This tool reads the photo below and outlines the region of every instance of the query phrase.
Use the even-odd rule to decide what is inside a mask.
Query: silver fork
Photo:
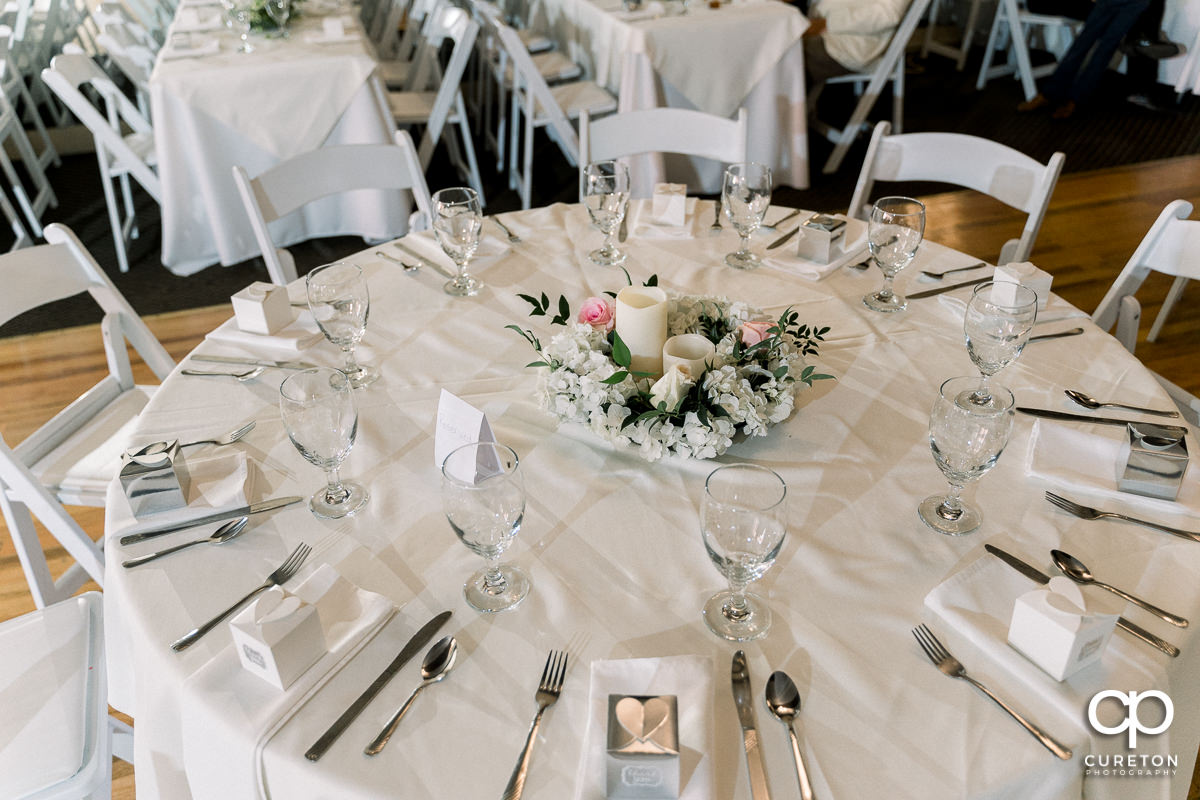
[[[718,233],[722,231],[721,218],[720,220],[722,209],[722,201],[719,199],[715,201],[714,214],[714,220],[710,228],[710,232],[716,232]]]
[[[1058,742],[1038,726],[1028,721],[1009,705],[981,683],[967,674],[964,666],[951,655],[926,625],[922,624],[911,631],[929,659],[938,669],[948,676],[965,680],[977,688],[1009,714],[1044,746],[1060,759],[1069,760],[1072,756],[1072,751]]]
[[[189,647],[256,595],[276,585],[281,585],[293,577],[311,552],[309,544],[301,543],[289,556],[264,582],[228,608],[207,622],[189,632],[171,644],[171,649],[179,652]]]
[[[237,442],[252,430],[256,426],[256,421],[250,421],[241,427],[235,430],[218,437],[212,439],[196,440],[179,445],[180,449],[203,444],[210,444],[216,446],[224,446]]]
[[[180,370],[182,375],[208,377],[230,377],[235,378],[240,382],[246,382],[254,379],[263,373],[265,367],[257,367],[250,370],[240,372],[224,371],[209,371],[189,369]]]
[[[502,800],[517,800],[521,798],[531,757],[532,749],[544,711],[556,702],[560,694],[568,658],[565,652],[551,650],[548,656],[536,694],[538,710],[534,718],[518,762],[502,796]]]
[[[1200,533],[1183,530],[1114,512],[1103,511],[1077,503],[1046,490],[1045,498],[1051,503],[1061,509],[1079,518],[1087,520],[1094,520],[1107,517],[1121,520],[1164,532],[1189,540],[1200,542]]]
[[[498,216],[493,216],[492,219],[496,224],[505,234],[508,240],[512,244],[518,244],[522,243],[522,239],[511,231],[499,218]]]

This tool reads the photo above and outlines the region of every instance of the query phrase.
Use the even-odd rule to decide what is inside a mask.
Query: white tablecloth
[[[665,13],[648,17],[649,5],[627,14],[615,0],[527,0],[525,13],[531,28],[546,32],[599,83],[618,95],[621,112],[663,106],[694,108],[730,118],[744,105],[749,117],[748,157],[772,167],[776,184],[804,188],[808,187],[808,161],[803,53],[800,37],[809,23],[795,7],[775,0],[753,0],[710,9],[700,0],[691,1],[687,15],[679,15],[679,2],[658,3]],[[677,157],[667,159],[666,173],[671,179],[710,192],[720,192],[721,168]]]
[[[479,265],[487,287],[477,299],[450,299],[427,266],[412,276],[364,251],[374,307],[360,357],[382,369],[382,380],[359,394],[360,436],[342,473],[370,487],[371,504],[355,519],[323,523],[299,505],[253,520],[247,533],[228,545],[200,547],[128,572],[118,562],[153,546],[121,547],[115,538],[131,519],[117,487],[109,493],[105,609],[112,705],[136,718],[138,797],[177,800],[255,796],[255,788],[234,778],[260,769],[273,798],[498,797],[512,769],[534,709],[534,691],[548,649],[567,647],[573,655],[562,698],[544,720],[525,797],[555,800],[574,796],[588,714],[588,665],[592,660],[698,654],[714,663],[713,731],[681,730],[684,746],[700,752],[711,735],[715,798],[750,797],[727,674],[735,645],[714,637],[701,620],[703,602],[724,584],[699,540],[698,515],[703,479],[716,463],[669,459],[650,464],[536,408],[529,347],[504,325],[530,327],[545,341],[553,332],[515,293],[566,295],[573,305],[625,283],[620,271],[592,266],[584,254],[601,241],[581,207],[560,205],[505,217],[524,243]],[[789,485],[788,538],[777,562],[757,585],[776,615],[769,637],[746,646],[756,693],[774,668],[789,671],[803,695],[802,734],[820,797],[859,798],[1179,798],[1185,793],[1200,737],[1200,655],[1191,630],[1177,630],[1130,606],[1125,615],[1183,647],[1174,661],[1118,631],[1102,664],[1062,686],[1034,670],[1014,674],[924,604],[927,594],[977,561],[990,540],[1049,571],[1049,549],[1058,546],[1083,558],[1097,575],[1195,620],[1200,619],[1200,546],[1138,527],[1070,518],[1041,499],[1046,485],[1025,475],[1032,419],[1019,415],[1000,464],[969,492],[985,512],[983,528],[960,539],[935,534],[916,517],[917,502],[946,487],[926,442],[929,408],[942,379],[972,372],[957,315],[935,298],[913,300],[908,310],[891,316],[869,312],[859,300],[881,276],[846,268],[816,283],[773,269],[736,273],[720,263],[737,239],[729,232],[692,240],[630,238],[628,270],[638,283],[656,273],[665,287],[741,298],[774,314],[792,305],[806,321],[832,327],[817,364],[837,377],[801,394],[794,415],[768,435],[736,444],[718,463],[751,461],[776,469]],[[390,598],[400,608],[395,618],[272,736],[247,723],[270,692],[233,666],[222,682],[209,666],[229,656],[230,634],[223,626],[180,655],[166,645],[263,579],[302,540],[316,548],[307,567],[326,562],[360,586]],[[514,612],[484,616],[465,606],[460,587],[481,561],[458,542],[442,514],[432,435],[439,393],[445,387],[487,412],[496,436],[520,454],[529,498],[522,531],[508,556],[532,576],[533,592]],[[223,431],[253,417],[259,424],[240,446],[257,466],[250,499],[314,492],[322,477],[286,440],[277,409],[278,371],[246,384],[172,375],[151,401],[138,426],[148,438]],[[1001,377],[1025,405],[1073,410],[1061,390],[1073,386],[1129,402],[1168,403],[1156,382],[1116,341],[1084,321],[1085,335],[1033,344]],[[449,608],[461,651],[453,674],[423,694],[382,756],[367,761],[361,751],[420,678],[414,658],[317,765],[301,755],[434,612]],[[1088,729],[1085,709],[1062,700],[1091,689],[1164,690],[1175,702],[1171,729],[1129,749],[1124,736],[1102,736]],[[909,632],[925,620],[970,670],[1075,749],[1075,759],[1061,763],[966,683],[950,680],[927,662]],[[1131,753],[1177,755],[1172,778],[1083,777],[1085,755]],[[785,731],[758,705],[761,737],[776,798],[797,796]],[[973,259],[928,242],[897,282],[901,290],[929,286],[917,271]],[[199,726],[185,712],[203,686],[215,703],[245,710]],[[322,342],[301,357],[336,366],[340,355]],[[1200,520],[1180,514],[1158,519],[1199,530]],[[202,352],[236,354],[207,341]],[[503,245],[488,224],[489,247]]]
[[[157,163],[162,185],[162,260],[176,274],[188,275],[214,263],[233,264],[261,254],[230,172],[233,165],[243,166],[252,177],[287,158],[328,144],[389,143],[395,127],[372,78],[376,63],[371,46],[363,36],[344,43],[313,43],[306,38],[323,30],[319,4],[312,1],[293,25],[289,40],[250,35],[255,51],[248,54],[235,51],[239,41],[228,31],[191,34],[193,41],[218,39],[219,53],[198,58],[159,59],[150,80]],[[280,247],[319,236],[354,234],[383,240],[406,232],[407,202],[402,192],[378,192],[321,199],[297,214],[272,225],[272,234]],[[343,12],[347,31],[362,33],[347,7]]]

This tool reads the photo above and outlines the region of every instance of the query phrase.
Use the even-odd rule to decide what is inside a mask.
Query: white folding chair
[[[381,58],[378,67],[378,73],[388,89],[408,91],[430,89],[428,85],[414,86],[417,60],[427,58],[427,48],[421,48],[426,41],[435,16],[435,10],[442,0],[412,0],[407,9],[407,19],[404,31],[390,51],[380,48]]]
[[[133,733],[130,727],[108,715],[106,672],[101,594],[89,592],[0,623],[0,692],[7,698],[5,714],[0,715],[0,797],[47,800],[101,800],[111,797],[112,756],[133,762]]]
[[[32,232],[39,237],[42,233],[41,216],[48,207],[58,207],[57,198],[42,168],[41,164],[13,107],[4,93],[0,91],[0,167]],[[32,192],[27,189],[7,153],[9,142],[21,157],[23,165],[32,185]]]
[[[50,67],[42,71],[43,81],[90,131],[93,137],[120,270],[128,272],[127,241],[138,236],[129,176],[133,177],[155,201],[161,203],[162,192],[158,177],[154,169],[155,155],[153,130],[149,122],[90,57],[82,54],[62,54],[55,57]],[[84,85],[91,86],[104,106],[104,115],[80,90]],[[122,219],[113,188],[113,179],[118,180],[122,188],[124,215]],[[128,126],[132,133],[123,136],[122,125]]]
[[[996,263],[1022,262],[1029,259],[1065,158],[1062,152],[1055,153],[1045,165],[1014,149],[990,140],[965,134],[945,133],[927,133],[890,135],[890,124],[885,121],[877,124],[868,148],[848,213],[858,219],[867,220],[875,181],[926,181],[953,184],[983,193],[1027,214],[1027,220],[1020,238],[1006,242]]]
[[[461,81],[478,32],[478,25],[464,9],[446,5],[437,10],[428,35],[429,43],[453,40],[453,50],[436,92],[420,91],[387,92],[387,102],[396,123],[402,126],[425,124],[425,129],[418,150],[421,167],[427,169],[435,148],[445,132],[451,160],[484,203],[484,194],[461,87]],[[435,76],[439,68],[435,58],[418,62],[418,73],[414,79],[414,86],[426,85],[425,71],[430,69]]]
[[[41,148],[37,155],[38,166],[44,171],[51,165],[59,166],[61,162],[55,146],[49,136],[40,113],[22,73],[17,67],[11,56],[10,49],[12,30],[6,26],[0,26],[0,89],[8,99],[24,126],[31,126],[36,134]],[[39,80],[37,85],[42,86]]]
[[[1176,199],[1163,210],[1093,313],[1093,321],[1105,331],[1116,325],[1115,337],[1131,352],[1135,349],[1141,308],[1135,295],[1152,270],[1175,278],[1147,339],[1151,342],[1156,339],[1171,309],[1178,300],[1189,279],[1200,279],[1200,263],[1195,254],[1200,251],[1200,220],[1188,219],[1193,210],[1192,203]]]
[[[927,58],[930,52],[950,58],[954,61],[957,71],[963,71],[973,40],[978,19],[982,0],[970,0],[967,15],[962,26],[962,38],[957,46],[934,39],[934,34],[940,20],[943,0],[931,0],[921,53],[921,59]]]
[[[127,341],[161,381],[176,364],[72,232],[58,223],[46,226],[45,237],[50,244],[27,248],[0,257],[0,280],[7,289],[0,294],[0,323],[50,302],[87,292],[105,313],[101,324],[109,375],[13,448],[0,439],[0,505],[36,604],[40,607],[70,596],[90,577],[103,587],[104,558],[101,549],[68,514],[62,504],[103,506],[108,485],[116,475],[131,427],[155,388],[135,384],[126,345]],[[77,563],[56,580],[52,578],[33,521],[34,515]]]
[[[139,110],[146,119],[150,119],[149,90],[149,79],[155,63],[155,52],[147,47],[139,35],[122,23],[116,22],[109,22],[101,27],[96,39],[97,44],[108,54],[110,60],[134,87]]]
[[[1032,13],[1024,5],[1024,0],[999,0],[976,84],[977,90],[982,90],[987,82],[993,78],[1015,74],[1021,82],[1025,100],[1031,100],[1037,93],[1035,79],[1052,73],[1058,64],[1052,63],[1033,68],[1029,53],[1030,41],[1035,34],[1040,36],[1040,44],[1060,56],[1068,49],[1082,22],[1070,17]],[[1008,50],[1007,63],[1000,65],[993,65],[996,52]]]
[[[585,110],[598,114],[617,110],[617,99],[603,88],[591,81],[574,81],[550,87],[542,77],[516,31],[502,22],[497,22],[495,31],[515,68],[510,114],[509,157],[509,185],[519,190],[523,209],[531,206],[533,137],[536,130],[546,128],[570,165],[576,167],[580,164],[578,136],[571,122]],[[520,168],[518,164],[518,142],[523,144]]]
[[[586,108],[580,114],[580,171],[589,162],[656,153],[672,153],[715,160],[724,163],[746,162],[747,134],[747,111],[742,107],[734,120],[695,110],[675,108],[655,108],[613,114],[593,122]],[[634,177],[633,184],[646,184]]]
[[[858,102],[847,124],[839,130],[819,121],[814,121],[813,128],[834,143],[835,147],[822,169],[825,174],[835,173],[862,128],[886,84],[892,83],[893,104],[892,119],[894,129],[899,133],[903,126],[903,106],[905,86],[905,66],[904,53],[916,27],[928,7],[930,0],[913,0],[893,35],[887,48],[868,70],[830,78],[825,84],[852,83],[859,94]],[[814,110],[820,89],[810,93],[809,107]]]
[[[394,145],[373,145],[365,144],[330,146],[305,153],[280,163],[252,180],[241,166],[233,166],[233,175],[272,281],[278,284],[285,284],[297,278],[294,261],[288,250],[276,247],[269,228],[272,223],[323,197],[362,189],[405,190],[411,191],[417,211],[412,224],[415,229],[425,229],[431,222],[431,203],[430,194],[410,136],[406,131],[396,131]]]
[[[14,241],[9,252],[33,245],[34,241],[9,200],[5,194],[0,193],[0,208],[9,224],[11,230],[14,236]]]

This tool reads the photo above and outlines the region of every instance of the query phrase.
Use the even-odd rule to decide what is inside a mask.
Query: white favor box
[[[271,335],[290,324],[294,318],[286,287],[256,281],[231,297],[237,326],[243,332]]]
[[[1038,268],[1030,262],[1014,262],[1004,265],[998,266],[994,272],[993,281],[999,283],[1011,283],[1023,285],[1037,293],[1037,306],[1039,311],[1045,310],[1051,290],[1052,282],[1052,275]]]
[[[1067,577],[1055,576],[1045,588],[1036,589],[1018,597],[1015,603],[1008,636],[1008,643],[1059,682],[1100,659],[1115,627],[1117,615],[1089,612],[1079,587]]]
[[[682,227],[686,222],[686,212],[687,188],[685,184],[659,183],[655,185],[652,198],[651,219],[656,224],[667,226]]]
[[[281,690],[289,686],[326,652],[326,644],[316,607],[305,602],[276,586],[263,593],[229,622],[234,644],[243,667]]]

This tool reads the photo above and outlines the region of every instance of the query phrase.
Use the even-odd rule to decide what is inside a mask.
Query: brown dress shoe
[[[1049,99],[1040,93],[1030,100],[1020,103],[1017,107],[1017,111],[1021,113],[1028,113],[1042,108],[1050,104]]]
[[[1068,100],[1056,108],[1052,113],[1052,118],[1056,120],[1065,120],[1072,117],[1076,110],[1076,104],[1072,101]]]

